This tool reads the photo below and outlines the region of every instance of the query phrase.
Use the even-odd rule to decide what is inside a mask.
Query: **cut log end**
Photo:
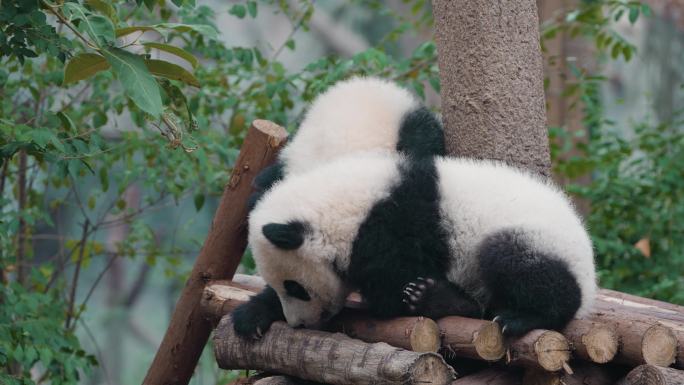
[[[617,353],[619,344],[619,340],[615,331],[605,326],[596,326],[583,335],[581,338],[586,354],[592,362],[599,363],[606,363],[611,361]]]
[[[682,371],[670,368],[666,368],[650,365],[641,365],[631,371],[622,381],[617,384],[622,385],[680,385],[684,384],[684,371]]]
[[[411,350],[418,352],[437,352],[441,346],[440,331],[436,322],[429,318],[419,317],[415,323],[410,333],[409,340],[410,340]]]
[[[253,121],[252,126],[256,129],[260,131],[269,136],[269,140],[268,144],[273,148],[277,148],[281,146],[288,136],[287,131],[281,126],[273,122],[266,120],[257,119]]]
[[[544,331],[537,339],[534,344],[534,349],[540,366],[548,371],[557,371],[563,369],[567,364],[570,358],[570,348],[568,342],[562,334],[554,331]]]
[[[427,353],[418,357],[415,363],[411,368],[410,375],[410,379],[405,383],[416,384],[450,384],[455,378],[455,373],[452,368],[446,365],[442,357],[435,353]]]
[[[489,361],[496,361],[500,359],[504,356],[506,351],[502,332],[500,326],[494,322],[488,322],[477,331],[474,340],[475,348],[479,356],[483,359]]]
[[[670,328],[660,325],[654,325],[645,332],[642,339],[642,355],[645,363],[653,365],[667,367],[675,362],[677,351],[677,339],[674,333]]]

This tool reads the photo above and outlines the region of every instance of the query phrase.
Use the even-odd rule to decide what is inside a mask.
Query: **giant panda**
[[[394,83],[374,77],[354,77],[337,83],[314,99],[299,127],[296,134],[281,152],[276,163],[259,174],[255,179],[254,183],[257,193],[250,198],[252,207],[263,193],[279,180],[286,176],[303,172],[341,156],[360,151],[380,151],[399,152],[417,157],[445,154],[444,136],[441,124],[437,116],[419,102],[411,93]]]
[[[400,154],[358,153],[331,162],[304,173],[291,176],[275,185],[254,208],[249,219],[249,240],[258,269],[268,286],[232,313],[236,334],[258,339],[273,321],[284,320],[293,327],[318,328],[342,309],[346,296],[353,290],[359,290],[372,314],[379,317],[421,315],[435,319],[448,315],[492,317],[500,324],[505,335],[520,335],[536,328],[561,329],[572,317],[587,314],[596,290],[592,245],[581,220],[564,194],[550,183],[522,171],[497,162],[443,157],[408,157]]]

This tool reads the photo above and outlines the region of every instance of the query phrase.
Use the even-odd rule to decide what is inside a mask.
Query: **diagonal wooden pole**
[[[278,152],[284,145],[287,139],[287,133],[284,128],[266,120],[256,120],[252,124],[244,141],[230,179],[224,190],[221,200],[205,242],[173,312],[168,329],[143,382],[144,385],[167,385],[188,384],[212,329],[211,323],[204,318],[200,309],[200,302],[205,284],[211,280],[232,278],[239,264],[247,244],[247,232],[246,221],[248,212],[247,203],[252,190],[251,181],[260,171],[274,161]]]

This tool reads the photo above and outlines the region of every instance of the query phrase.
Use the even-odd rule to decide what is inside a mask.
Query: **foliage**
[[[408,31],[426,23],[426,1],[415,1],[413,17],[384,13],[389,28],[376,46],[346,59],[333,55],[317,59],[297,70],[288,69],[280,59],[284,52],[297,52],[297,37],[309,30],[308,24],[315,10],[311,1],[237,1],[218,11],[233,15],[233,23],[249,23],[266,11],[287,19],[293,29],[278,47],[230,46],[219,39],[215,11],[190,0],[139,0],[135,2],[88,0],[68,1],[22,0],[0,3],[0,277],[3,290],[0,300],[0,382],[72,384],[93,373],[97,351],[85,353],[76,335],[90,335],[91,298],[110,267],[120,258],[161,267],[172,280],[182,282],[188,267],[182,260],[196,256],[203,234],[185,230],[192,226],[192,220],[169,227],[165,221],[188,203],[197,213],[216,205],[250,121],[256,118],[269,119],[293,129],[309,101],[333,82],[355,74],[374,74],[400,81],[424,95],[426,85],[438,88],[434,43],[424,43],[406,58],[393,55],[394,41]],[[136,290],[134,284],[119,302],[132,307]],[[383,12],[379,1],[368,1],[356,5]],[[246,267],[254,266],[248,257]]]
[[[601,98],[601,88],[607,79],[569,63],[571,79],[563,94],[572,99],[571,108],[581,108],[584,131],[569,132],[565,127],[550,127],[551,148],[555,174],[573,181],[566,186],[567,190],[591,206],[586,221],[594,244],[601,285],[607,287],[677,303],[684,304],[684,219],[684,207],[679,203],[684,197],[684,182],[681,171],[684,161],[684,121],[676,118],[666,122],[652,122],[647,119],[636,124],[632,131],[625,127],[617,127],[605,115]],[[625,14],[633,25],[640,15],[651,15],[647,5],[632,1],[586,1],[577,8],[545,24],[544,38],[553,38],[558,31],[566,31],[572,36],[583,36],[593,42],[599,56],[630,61],[635,51],[635,46],[616,33],[612,27]],[[579,177],[590,175],[590,182],[581,183]]]

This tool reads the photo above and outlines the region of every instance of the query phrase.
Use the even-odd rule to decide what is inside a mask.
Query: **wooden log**
[[[503,336],[499,325],[493,322],[489,321],[453,316],[448,316],[437,321],[439,327],[443,336],[443,342],[445,354],[452,354],[455,356],[476,359],[482,359],[488,361],[497,361],[505,355],[506,349]]]
[[[234,334],[231,316],[226,316],[219,323],[214,336],[214,352],[220,368],[227,369],[246,368],[271,371],[296,376],[303,379],[334,384],[450,384],[456,376],[453,370],[440,355],[430,352],[413,352],[393,347],[384,343],[368,344],[339,333],[332,334],[320,331],[290,328],[283,322],[275,322],[261,340],[256,341],[241,338]]]
[[[605,324],[584,320],[575,319],[568,324],[562,333],[569,341],[573,350],[574,355],[578,358],[597,363],[606,363],[612,361],[618,350],[619,338],[615,330]]]
[[[608,313],[600,312],[595,312],[586,318],[612,326],[620,339],[620,348],[615,358],[616,362],[634,366],[646,363],[661,366],[668,366],[675,362],[678,343],[677,337],[671,329],[658,323],[657,319],[640,319],[632,317],[629,313],[615,312]]]
[[[346,312],[340,316],[335,318],[331,326],[333,330],[340,331],[353,338],[372,343],[377,342],[384,342],[396,347],[419,352],[437,352],[441,346],[440,329],[434,320],[423,317],[401,317],[383,320],[374,319],[357,312]]]
[[[516,370],[508,370],[501,368],[490,368],[458,379],[450,385],[521,385],[522,383],[521,378],[523,374]]]
[[[558,371],[562,369],[571,372],[568,363],[570,356],[570,345],[564,336],[556,331],[544,330],[534,330],[513,342],[510,347],[507,362],[514,365],[519,365],[534,368],[541,368],[547,371]]]
[[[684,384],[684,371],[671,368],[667,368],[650,365],[641,365],[631,371],[618,385],[680,385]]]
[[[585,362],[573,362],[573,373],[569,374],[564,372],[550,372],[533,369],[526,370],[522,380],[522,385],[611,385],[624,376],[626,372],[623,368],[601,365]]]
[[[247,244],[246,221],[248,210],[248,199],[252,191],[252,180],[262,169],[274,161],[278,150],[286,143],[287,135],[285,129],[269,121],[255,120],[250,127],[235,165],[230,179],[226,186],[207,237],[174,310],[169,326],[144,380],[142,384],[161,385],[187,384],[194,371],[197,362],[209,336],[212,326],[200,312],[200,302],[205,284],[210,280],[219,279],[230,279],[236,270]]]
[[[606,318],[619,317],[623,319],[645,322],[653,324],[658,323],[671,329],[675,335],[678,341],[675,362],[675,367],[684,369],[684,306],[677,305],[605,289],[601,289],[596,298],[595,312],[601,314]]]

